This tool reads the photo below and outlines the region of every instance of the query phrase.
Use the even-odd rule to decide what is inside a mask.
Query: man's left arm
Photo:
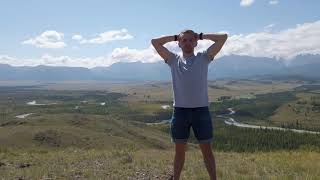
[[[202,35],[202,39],[205,39],[214,41],[214,45],[213,43],[207,50],[208,59],[211,60],[216,56],[223,46],[226,41],[228,37],[228,35],[226,34],[215,33],[213,34],[204,34]]]

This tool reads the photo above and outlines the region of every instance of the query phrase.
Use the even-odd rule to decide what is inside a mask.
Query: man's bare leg
[[[204,144],[200,144],[200,147],[202,152],[205,165],[209,174],[211,180],[216,180],[216,167],[214,155],[213,156],[211,145],[210,143],[206,143]]]
[[[187,144],[185,143],[175,143],[175,150],[174,167],[174,171],[173,180],[179,180],[183,166],[184,166],[185,157],[185,153]]]

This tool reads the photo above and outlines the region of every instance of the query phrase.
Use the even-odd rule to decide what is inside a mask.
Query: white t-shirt
[[[173,97],[174,95],[173,104],[174,107],[186,107],[191,108],[198,107],[209,106],[207,81],[208,67],[212,59],[210,60],[207,55],[205,50],[196,54],[186,59],[181,55],[173,53],[170,59],[167,63],[171,69],[172,81]]]

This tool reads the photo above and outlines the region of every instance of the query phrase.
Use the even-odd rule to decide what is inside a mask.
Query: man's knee
[[[211,155],[212,154],[212,150],[211,143],[204,143],[206,144],[201,144],[199,145],[201,150],[204,155],[209,155],[207,154]]]
[[[185,143],[175,143],[175,149],[176,153],[182,154],[180,153],[185,153],[187,144]]]

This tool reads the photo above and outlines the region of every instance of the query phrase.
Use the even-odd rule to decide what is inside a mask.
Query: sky
[[[15,66],[35,66],[39,65],[83,67],[90,68],[101,66],[109,66],[117,62],[129,62],[140,61],[146,63],[162,61],[150,44],[151,39],[157,37],[176,34],[185,29],[191,29],[199,33],[227,33],[229,37],[225,45],[219,53],[217,59],[231,54],[274,58],[285,61],[302,54],[320,54],[320,0],[200,0],[196,1],[168,0],[155,1],[147,0],[119,0],[115,1],[107,0],[76,1],[72,0],[65,1],[59,0],[30,0],[26,1],[10,0],[2,0],[0,8],[0,64],[9,64]],[[198,43],[197,51],[204,50],[215,42],[203,40]],[[176,42],[166,43],[166,47],[175,52],[181,52]]]

